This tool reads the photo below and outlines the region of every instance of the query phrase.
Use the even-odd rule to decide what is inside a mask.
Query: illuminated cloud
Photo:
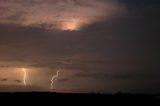
[[[110,19],[111,18],[120,14],[125,10],[123,6],[115,0],[13,0],[1,0],[0,3],[0,14],[1,12],[0,19],[0,23],[7,24],[16,24],[22,26],[43,27],[41,28],[50,29],[71,30],[78,30],[87,25],[97,22]]]

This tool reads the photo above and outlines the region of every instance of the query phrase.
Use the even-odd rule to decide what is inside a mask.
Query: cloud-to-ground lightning
[[[23,82],[24,86],[28,85],[26,83],[26,76],[27,74],[25,68],[22,68],[22,70],[24,73],[23,78]]]
[[[25,68],[22,68],[23,74],[24,72],[23,78],[23,82],[24,86],[27,86],[27,77],[28,77],[29,84],[31,85],[31,82],[28,76],[27,76],[27,72]]]
[[[51,89],[53,89],[54,80],[59,76],[59,74],[60,70],[57,70],[56,75],[52,76],[51,81]]]

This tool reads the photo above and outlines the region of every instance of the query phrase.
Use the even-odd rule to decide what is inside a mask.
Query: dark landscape
[[[9,100],[14,98],[14,100],[17,99],[25,102],[25,100],[30,101],[37,102],[54,103],[62,104],[64,103],[60,101],[67,101],[67,103],[75,104],[73,103],[85,104],[86,102],[88,103],[95,104],[93,103],[106,104],[113,104],[111,105],[117,104],[122,105],[120,104],[131,105],[140,105],[138,104],[145,105],[143,104],[151,105],[155,105],[160,104],[160,94],[137,94],[121,93],[121,92],[114,94],[110,94],[92,93],[67,93],[49,92],[7,92],[9,93],[5,92],[4,93],[0,93],[0,97],[4,99],[9,99]]]

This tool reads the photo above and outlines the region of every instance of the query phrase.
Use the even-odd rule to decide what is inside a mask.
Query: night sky
[[[0,0],[0,91],[37,91],[41,90],[61,92],[92,92],[113,93],[119,91],[133,93],[160,93],[160,13],[160,0]],[[53,89],[51,89],[51,79],[53,82]],[[53,76],[56,78],[52,80]]]

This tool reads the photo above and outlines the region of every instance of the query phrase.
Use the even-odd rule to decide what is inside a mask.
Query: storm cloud
[[[124,6],[121,4],[116,1],[118,0],[26,0],[13,0],[1,0],[0,3],[0,12],[1,14],[0,19],[0,23],[7,24],[14,24],[22,26],[28,26],[41,27],[49,29],[58,29],[65,30],[65,27],[72,24],[74,24],[72,25],[79,24],[75,26],[79,29],[81,27],[97,22],[107,20],[124,12],[125,10]]]
[[[109,0],[13,0],[0,0],[0,75],[0,79],[6,78],[10,81],[1,81],[0,85],[4,84],[9,85],[21,84],[14,81],[16,79],[23,79],[23,74],[21,68],[26,68],[27,71],[33,86],[41,88],[50,89],[50,78],[55,75],[57,70],[61,70],[60,76],[55,83],[55,89],[58,90],[62,89],[63,90],[67,89],[67,92],[86,91],[111,92],[119,91],[140,92],[159,92],[160,88],[160,78],[159,80],[160,72],[160,55],[160,46],[159,38],[160,32],[159,28],[160,22],[159,4],[152,2],[155,0]],[[66,31],[56,30],[62,25],[59,23],[66,21],[74,25],[75,20],[76,18],[82,30],[76,31]],[[74,20],[73,23],[69,20]]]

